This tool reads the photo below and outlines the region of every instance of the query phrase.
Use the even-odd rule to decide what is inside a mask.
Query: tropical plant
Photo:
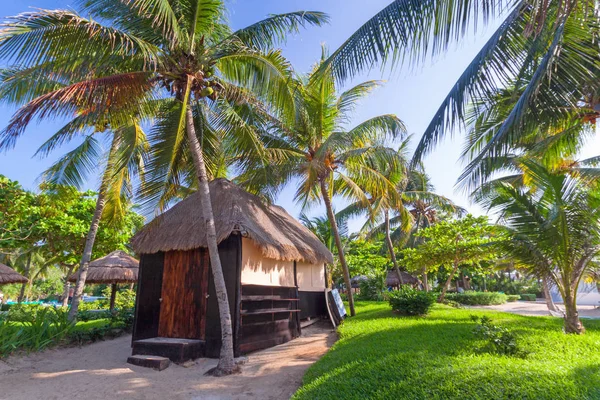
[[[404,261],[411,270],[421,270],[424,266],[429,271],[433,271],[444,265],[451,266],[450,274],[443,286],[438,301],[442,302],[453,278],[461,265],[477,265],[484,261],[493,260],[498,257],[495,247],[502,239],[496,227],[488,223],[487,217],[475,217],[470,214],[460,219],[443,221],[420,231],[419,236],[426,240],[415,248],[407,248],[403,250]]]
[[[289,103],[287,66],[278,52],[264,51],[291,31],[296,31],[305,24],[320,24],[326,21],[324,14],[313,12],[299,12],[273,16],[236,32],[231,32],[224,18],[225,8],[222,0],[151,1],[81,0],[82,11],[96,19],[84,18],[72,11],[53,11],[41,10],[16,16],[7,23],[0,37],[0,55],[22,68],[36,69],[40,75],[67,77],[69,82],[76,82],[62,88],[48,87],[43,80],[29,89],[29,102],[19,109],[3,133],[2,146],[12,145],[33,117],[46,118],[69,115],[76,111],[83,119],[96,118],[96,126],[110,125],[114,129],[130,126],[133,119],[159,113],[171,140],[179,147],[185,141],[198,179],[206,225],[209,252],[220,311],[222,339],[221,357],[215,373],[230,373],[236,369],[233,357],[231,320],[225,285],[219,257],[204,156],[198,136],[204,133],[202,121],[209,104],[226,104],[230,101],[244,102],[248,91],[278,107]],[[227,113],[220,117],[227,120]]]
[[[272,127],[270,148],[280,150],[273,154],[270,162],[266,163],[262,160],[246,163],[244,171],[236,180],[251,191],[275,194],[289,181],[297,182],[296,198],[304,207],[319,200],[325,204],[347,289],[351,287],[350,276],[339,231],[332,204],[332,197],[339,195],[368,204],[367,193],[379,193],[392,185],[384,174],[372,167],[377,164],[376,159],[386,159],[388,163],[396,163],[396,153],[386,146],[385,139],[401,136],[404,132],[404,124],[394,115],[383,115],[374,117],[347,130],[347,125],[358,101],[379,85],[376,81],[364,82],[338,95],[332,74],[319,75],[321,63],[325,61],[327,52],[324,48],[322,57],[309,76],[301,77],[297,80],[296,97],[296,112],[291,120],[277,120]],[[353,296],[350,292],[348,298],[351,317],[355,315]]]
[[[533,159],[521,161],[522,173],[494,180],[481,187],[476,194],[476,200],[491,210],[499,212],[500,220],[505,226],[510,239],[502,242],[503,249],[531,271],[541,276],[548,276],[557,287],[563,299],[565,307],[564,330],[568,333],[583,333],[584,329],[577,312],[577,289],[586,272],[593,264],[593,260],[600,251],[600,200],[594,178],[598,175],[598,169],[586,167],[584,163],[565,162],[562,168],[549,168]]]

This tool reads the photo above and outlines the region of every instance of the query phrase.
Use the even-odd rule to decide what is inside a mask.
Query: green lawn
[[[309,369],[303,379],[303,384],[293,399],[473,399],[552,399],[600,399],[600,321],[584,320],[588,332],[583,336],[566,335],[561,332],[562,320],[548,317],[525,317],[499,312],[458,309],[437,305],[429,316],[423,318],[401,317],[393,314],[387,303],[358,302],[357,316],[349,319],[339,329],[340,339],[326,355]],[[489,354],[481,351],[484,342],[474,339],[472,332],[475,325],[469,315],[489,315],[495,324],[506,326],[516,331],[522,339],[522,346],[531,353],[524,359]]]

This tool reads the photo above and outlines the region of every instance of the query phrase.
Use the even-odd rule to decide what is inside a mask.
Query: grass
[[[565,335],[561,332],[562,320],[549,317],[527,317],[499,312],[456,309],[438,304],[427,317],[402,317],[393,314],[387,303],[358,302],[356,316],[347,320],[338,330],[340,339],[325,356],[308,370],[303,379],[303,385],[292,399],[487,399],[533,399],[537,400],[584,399],[600,399],[600,321],[583,321],[588,331],[584,336]],[[530,354],[524,359],[490,354],[483,351],[484,342],[475,339],[472,333],[475,323],[471,321],[470,315],[487,315],[497,324],[514,330],[520,337],[522,347]]]

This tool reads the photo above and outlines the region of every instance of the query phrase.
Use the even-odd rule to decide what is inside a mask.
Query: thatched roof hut
[[[397,274],[395,270],[388,270],[386,280],[386,286],[391,287],[400,287],[400,281]],[[404,284],[415,286],[421,284],[420,280],[408,273],[400,270]]]
[[[0,285],[7,284],[20,283],[24,283],[28,282],[28,279],[15,271],[11,268],[1,263],[0,264]]]
[[[86,280],[87,283],[101,284],[136,283],[138,278],[139,262],[134,258],[125,252],[118,249],[103,257],[96,259],[90,263]],[[69,277],[69,281],[73,282],[77,281],[78,273],[74,273]]]
[[[216,179],[209,184],[218,242],[222,242],[234,232],[239,232],[245,237],[252,239],[262,252],[263,256],[271,259],[304,261],[312,263],[333,263],[333,255],[320,240],[302,224],[287,213],[283,208],[273,205],[266,205],[256,196],[245,191],[226,179]],[[132,240],[132,245],[137,254],[149,254],[177,250],[188,250],[207,247],[207,240],[204,231],[204,221],[200,204],[200,193],[195,193],[158,217],[138,232]]]
[[[111,284],[110,310],[112,311],[114,307],[117,289],[117,284],[122,283],[134,283],[138,281],[139,262],[134,258],[125,252],[120,250],[116,250],[105,256],[95,260],[89,264],[86,283],[99,284]],[[77,281],[79,272],[73,274],[69,277],[69,281],[73,282]]]
[[[280,207],[263,203],[260,198],[247,192],[226,179],[218,179],[209,183],[219,253],[232,319],[234,354],[238,355],[286,342],[300,336],[301,319],[315,319],[327,315],[325,292],[327,279],[326,264],[333,262],[333,255],[314,234]],[[151,354],[168,354],[173,361],[184,362],[182,353],[168,353],[170,346],[164,341],[185,339],[194,348],[187,354],[194,358],[200,356],[218,357],[221,345],[219,309],[210,260],[200,194],[194,193],[143,227],[132,239],[132,247],[140,257],[140,269],[133,336],[133,353],[145,352],[149,343],[154,346]]]

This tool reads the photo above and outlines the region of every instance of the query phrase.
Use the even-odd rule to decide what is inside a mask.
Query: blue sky
[[[391,75],[387,72],[382,74],[379,69],[364,74],[356,79],[354,83],[369,79],[386,79],[386,84],[365,100],[357,111],[355,117],[355,123],[380,114],[396,114],[404,121],[416,142],[428,124],[433,114],[460,74],[493,31],[494,23],[489,27],[481,30],[451,48],[444,56],[429,62],[416,70],[399,69]],[[229,0],[230,20],[234,28],[240,28],[263,18],[269,14],[301,10],[313,10],[327,12],[331,18],[330,25],[319,28],[309,28],[290,38],[283,47],[284,53],[298,72],[306,72],[320,56],[322,42],[333,51],[368,19],[388,4],[390,0],[304,0],[300,1],[262,0]],[[0,154],[0,173],[18,181],[28,189],[36,189],[36,179],[44,169],[60,156],[61,150],[45,159],[32,158],[36,148],[61,125],[61,121],[45,121],[41,124],[32,124],[13,150]],[[445,195],[475,214],[481,214],[482,210],[469,204],[468,197],[454,190],[454,184],[461,170],[459,159],[462,142],[460,132],[452,139],[447,139],[425,160],[426,170],[430,175],[438,193]],[[3,1],[2,13],[7,16],[37,8],[70,8],[73,0],[20,0],[22,1]],[[293,199],[294,189],[284,190],[277,202],[297,217],[300,211]],[[0,127],[6,126],[14,109],[0,105]],[[595,139],[584,156],[596,155],[599,141]],[[318,206],[310,210],[310,214],[324,214],[324,210]],[[350,228],[355,231],[360,225],[360,220],[351,222]],[[88,182],[90,188],[96,188],[97,177]],[[336,200],[337,208],[342,207],[343,201]],[[63,152],[73,146],[64,146]]]

